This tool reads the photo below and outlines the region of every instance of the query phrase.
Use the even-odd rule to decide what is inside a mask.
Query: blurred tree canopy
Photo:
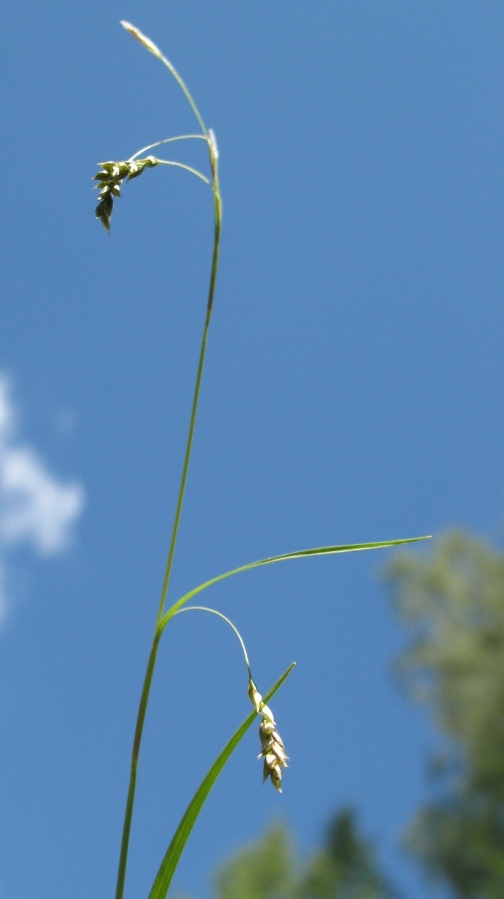
[[[406,837],[407,847],[420,861],[429,875],[450,886],[455,896],[465,899],[495,899],[504,897],[504,553],[485,542],[460,532],[453,532],[442,538],[427,555],[400,553],[389,566],[386,575],[393,590],[398,610],[409,632],[410,642],[399,663],[401,673],[413,697],[429,705],[442,738],[441,750],[430,762],[436,791],[435,798],[419,811]]]
[[[293,840],[285,825],[275,824],[256,842],[241,850],[218,870],[215,877],[215,894],[218,899],[298,899],[394,899],[395,894],[378,869],[371,846],[362,838],[358,832],[353,812],[346,808],[336,815],[327,830],[323,847],[301,862],[297,862]]]
[[[405,838],[407,849],[416,857],[429,877],[447,886],[455,899],[504,899],[504,553],[482,540],[461,532],[450,532],[425,552],[400,552],[386,568],[385,577],[408,635],[407,647],[398,661],[398,670],[412,697],[429,707],[440,736],[440,749],[429,762],[434,798],[419,810]],[[397,894],[380,870],[371,844],[359,833],[353,811],[345,809],[334,816],[321,849],[299,862],[292,836],[284,824],[271,827],[260,839],[240,850],[218,869],[214,879],[216,899],[397,899]]]
[[[322,848],[300,861],[291,833],[285,824],[278,823],[270,827],[260,838],[239,850],[218,868],[214,876],[214,896],[218,899],[397,899],[397,895],[380,871],[370,844],[359,834],[354,814],[350,809],[343,809],[334,818],[328,827]]]

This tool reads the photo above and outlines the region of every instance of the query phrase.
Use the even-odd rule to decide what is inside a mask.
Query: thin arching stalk
[[[243,654],[249,677],[252,678],[252,675],[249,658],[243,638],[237,628],[229,618],[219,611],[205,606],[186,606],[178,610],[175,614],[176,615],[192,611],[200,611],[209,613],[218,617],[228,624],[229,626],[234,632],[240,644]]]
[[[199,140],[203,140],[207,143],[207,138],[202,134],[188,134],[186,135],[179,135],[158,141],[157,141],[142,148],[130,157],[129,161],[133,161],[148,151],[162,145],[182,140],[194,139]]]
[[[197,119],[203,134],[208,139],[208,131],[196,104],[187,86],[173,65],[162,53],[157,46],[138,29],[130,23],[123,20],[120,24],[141,43],[146,49],[160,60],[166,66],[181,88],[189,103]]]
[[[156,163],[160,165],[165,165],[179,168],[189,172],[197,177],[209,186],[212,182],[198,170],[192,167],[182,163],[176,161],[168,160],[157,159]]]

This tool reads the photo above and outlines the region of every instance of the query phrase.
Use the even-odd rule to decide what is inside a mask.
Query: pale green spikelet
[[[276,728],[276,723],[269,707],[263,702],[262,697],[251,677],[249,681],[248,694],[255,709],[263,717],[259,727],[259,735],[261,743],[261,751],[257,758],[264,758],[263,771],[263,783],[270,778],[277,791],[281,793],[282,769],[287,767],[288,756],[285,751],[284,744]]]
[[[99,163],[101,170],[91,179],[99,183],[94,186],[100,191],[98,204],[96,208],[96,218],[100,220],[109,233],[112,212],[115,197],[120,197],[121,184],[124,179],[128,181],[139,176],[147,168],[152,168],[160,163],[153,155],[145,158],[118,162],[110,161]]]

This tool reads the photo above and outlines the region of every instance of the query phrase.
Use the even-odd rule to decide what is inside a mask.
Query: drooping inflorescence
[[[276,723],[269,707],[264,703],[261,695],[251,677],[249,681],[248,694],[257,713],[261,714],[262,718],[259,728],[259,735],[261,743],[261,751],[257,758],[264,758],[263,771],[263,783],[270,778],[278,792],[282,792],[281,785],[283,768],[287,768],[288,757],[285,752],[284,744],[276,728]]]
[[[159,164],[159,160],[152,156],[144,158],[119,162],[111,161],[100,163],[101,169],[92,179],[99,182],[95,187],[100,191],[98,204],[96,208],[96,216],[102,223],[108,232],[110,228],[110,224],[114,201],[115,197],[120,197],[120,188],[124,178],[128,181],[140,175],[146,168],[150,168]]]

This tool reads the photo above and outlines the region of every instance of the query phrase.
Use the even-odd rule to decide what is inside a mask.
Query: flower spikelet
[[[259,728],[259,735],[261,743],[261,751],[258,756],[259,759],[263,758],[263,784],[269,777],[277,790],[281,793],[282,769],[288,767],[287,763],[288,759],[283,742],[276,728],[276,723],[269,707],[263,702],[262,697],[252,679],[250,678],[248,691],[249,697],[257,713],[261,714],[262,718]]]
[[[99,163],[101,170],[92,178],[99,183],[95,187],[100,191],[98,204],[96,208],[96,217],[100,220],[109,233],[114,199],[121,196],[120,190],[123,179],[129,181],[138,176],[147,168],[153,167],[160,163],[153,155],[145,158],[118,162],[111,161]]]

